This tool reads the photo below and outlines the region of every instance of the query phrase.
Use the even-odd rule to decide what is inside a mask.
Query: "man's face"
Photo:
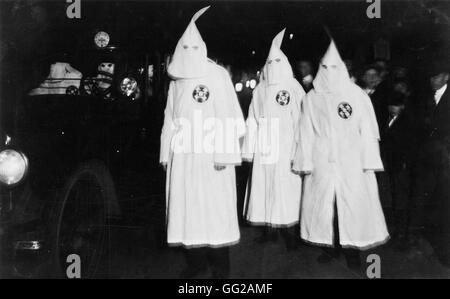
[[[399,79],[403,79],[408,77],[408,70],[404,67],[396,67],[392,72],[394,78]]]
[[[409,95],[409,90],[408,85],[404,82],[396,82],[393,87],[394,91],[399,92],[405,95]]]
[[[306,77],[307,75],[311,75],[312,73],[312,68],[311,64],[307,61],[300,61],[298,64],[298,69],[302,77]]]
[[[379,60],[381,61],[376,61],[375,64],[380,70],[379,75],[381,80],[382,78],[383,80],[388,76],[389,72],[387,63],[385,61]]]
[[[442,87],[446,84],[447,84],[449,78],[449,74],[447,73],[441,73],[437,75],[431,77],[430,80],[431,87],[433,91],[436,91]]]
[[[398,115],[399,115],[404,108],[404,105],[402,104],[398,104],[394,105],[389,105],[388,108],[389,114],[393,116]]]
[[[374,69],[370,69],[366,70],[362,78],[363,81],[367,89],[368,88],[372,89],[374,88],[379,84],[381,79],[379,73]]]

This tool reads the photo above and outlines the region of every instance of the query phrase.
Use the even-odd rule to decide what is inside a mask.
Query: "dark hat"
[[[378,65],[374,64],[370,64],[363,66],[362,71],[363,74],[369,70],[374,70],[378,72],[379,74],[382,71],[380,67]]]
[[[449,73],[450,69],[449,64],[450,60],[450,56],[437,55],[433,57],[432,56],[432,60],[428,65],[428,67],[426,67],[426,76],[428,77],[432,77],[442,73]]]
[[[389,97],[388,100],[388,105],[391,106],[397,106],[404,105],[406,102],[406,96],[400,92],[394,91],[393,91]]]

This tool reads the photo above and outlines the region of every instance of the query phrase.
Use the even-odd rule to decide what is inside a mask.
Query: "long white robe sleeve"
[[[224,69],[222,73],[223,90],[214,103],[215,112],[216,128],[214,140],[215,151],[214,154],[214,162],[219,165],[239,165],[242,160],[241,153],[240,138],[245,135],[245,124],[241,108],[230,77]]]
[[[253,158],[257,148],[258,121],[259,117],[258,106],[256,102],[255,104],[255,99],[258,97],[257,94],[261,88],[256,88],[253,92],[253,96],[249,107],[248,116],[246,120],[246,133],[243,140],[242,151],[242,156],[243,160],[249,161],[253,161]]]
[[[366,171],[383,171],[383,166],[382,161],[380,156],[379,145],[379,131],[375,114],[372,104],[368,96],[364,94],[360,97],[363,102],[364,116],[361,121],[361,125],[360,129],[361,135],[363,139],[362,161],[363,169]]]
[[[294,142],[293,142],[290,156],[290,160],[293,162],[295,158],[297,151],[299,147],[299,137],[298,130],[299,132],[300,121],[297,121],[300,119],[301,111],[301,103],[305,94],[304,90],[303,89],[299,83],[297,84],[299,85],[294,85],[294,91],[297,96],[296,100],[293,102],[294,106],[291,112],[291,116],[293,120],[297,120],[293,122]]]
[[[298,149],[295,156],[293,163],[293,169],[297,172],[306,173],[310,173],[313,169],[313,162],[312,155],[314,143],[314,139],[315,135],[312,120],[312,115],[310,111],[308,95],[307,94],[302,102],[301,109],[300,123],[297,129],[296,134],[298,141]]]
[[[166,107],[164,113],[164,123],[163,125],[160,143],[160,157],[159,162],[163,164],[167,164],[169,160],[171,149],[171,142],[173,137],[175,133],[175,126],[173,120],[173,96],[174,82],[172,81],[169,86],[167,102]]]

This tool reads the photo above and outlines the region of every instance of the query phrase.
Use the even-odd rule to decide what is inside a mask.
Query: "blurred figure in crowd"
[[[431,89],[421,97],[420,115],[419,122],[421,136],[417,170],[415,174],[415,180],[412,186],[417,190],[428,181],[433,184],[427,188],[428,199],[426,197],[426,205],[430,210],[425,212],[426,218],[425,220],[426,234],[435,251],[435,253],[444,266],[450,267],[450,91],[448,87],[449,71],[449,66],[445,64],[448,60],[447,56],[440,59],[436,57],[436,63],[430,66],[430,70],[428,76]]]
[[[411,162],[413,158],[413,151],[417,145],[415,143],[412,114],[404,109],[407,104],[407,95],[399,91],[394,91],[390,96],[388,102],[388,119],[386,123],[382,124],[381,139],[381,153],[385,168],[385,173],[388,177],[390,184],[390,189],[392,201],[392,210],[390,230],[393,237],[404,241],[408,235],[408,220],[410,184],[410,178]]]
[[[387,105],[388,91],[385,85],[381,85],[383,81],[380,71],[377,66],[371,65],[365,68],[362,75],[361,80],[361,86],[370,98],[376,115],[377,120],[380,130],[382,126],[387,120],[388,115],[387,110]]]
[[[298,237],[296,230],[299,219],[302,181],[300,176],[292,171],[292,164],[298,141],[295,134],[299,122],[301,102],[305,93],[302,87],[294,77],[292,69],[286,56],[280,49],[285,30],[284,28],[273,40],[264,70],[265,79],[259,83],[254,91],[247,121],[247,134],[244,140],[243,158],[248,161],[253,161],[252,175],[249,181],[246,196],[247,204],[244,213],[248,223],[255,225],[264,225],[263,235],[256,240],[262,242],[276,239],[277,233],[273,228],[278,228],[285,240],[287,249],[291,250],[296,248]],[[273,229],[269,233],[269,228]]]
[[[407,68],[403,66],[396,66],[392,68],[391,77],[394,81],[399,80],[401,80],[407,82],[408,82],[409,77],[409,73]]]
[[[395,97],[396,93],[399,93],[404,96],[408,99],[411,95],[411,89],[409,83],[408,83],[405,81],[397,79],[398,80],[393,81],[391,89],[393,89],[391,91]]]
[[[298,80],[302,86],[305,92],[307,92],[313,88],[312,84],[314,77],[314,69],[311,62],[307,60],[298,60],[296,64],[296,71]]]
[[[377,59],[373,64],[374,66],[378,68],[379,74],[381,78],[382,81],[386,80],[388,77],[390,72],[389,67],[389,65],[387,61],[383,59]]]

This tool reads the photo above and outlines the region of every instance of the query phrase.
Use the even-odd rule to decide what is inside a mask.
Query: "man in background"
[[[442,59],[437,58],[435,64],[429,67],[428,77],[430,81],[430,90],[421,97],[421,102],[418,111],[420,113],[419,118],[420,140],[421,144],[417,158],[417,168],[415,178],[415,182],[411,185],[417,190],[426,189],[426,204],[425,219],[426,236],[433,247],[436,255],[443,265],[450,267],[450,161],[449,157],[450,153],[450,90],[448,89],[449,69],[445,63],[448,59],[442,58]],[[427,186],[428,181],[431,186]]]
[[[401,241],[400,244],[404,243],[408,235],[408,222],[410,179],[410,173],[413,151],[416,147],[414,135],[412,115],[407,108],[407,97],[403,92],[395,91],[390,96],[388,102],[388,119],[386,123],[381,125],[382,129],[381,134],[381,153],[383,162],[390,186],[392,214],[389,223],[392,236],[396,239]]]
[[[383,80],[380,73],[381,72],[375,65],[370,65],[365,68],[361,80],[361,86],[370,98],[375,111],[376,117],[381,131],[382,124],[386,123],[388,117],[387,108],[387,103],[388,93],[387,89],[384,84],[382,85]]]
[[[307,60],[298,60],[296,64],[296,68],[297,78],[306,93],[313,88],[312,81],[313,83],[314,75],[314,69],[311,62]]]

